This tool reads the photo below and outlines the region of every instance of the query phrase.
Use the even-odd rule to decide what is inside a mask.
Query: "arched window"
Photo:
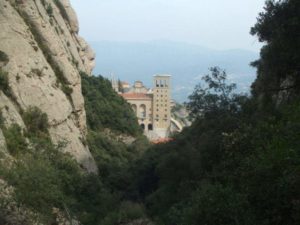
[[[145,130],[145,124],[142,124],[140,125],[143,130]]]
[[[136,113],[137,111],[137,106],[134,104],[131,105],[131,106],[134,112]]]
[[[134,112],[136,116],[138,116],[137,107],[137,105],[133,104],[132,103],[131,107]]]
[[[152,124],[148,124],[148,130],[153,130],[153,125]]]
[[[140,116],[141,118],[145,118],[146,116],[146,107],[143,103],[141,106],[140,104],[139,110]]]

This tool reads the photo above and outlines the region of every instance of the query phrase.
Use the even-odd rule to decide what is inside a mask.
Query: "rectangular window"
[[[160,87],[163,87],[163,82],[164,81],[160,80]]]

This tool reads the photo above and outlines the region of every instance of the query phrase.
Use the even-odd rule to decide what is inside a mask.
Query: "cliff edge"
[[[85,142],[87,130],[83,96],[81,92],[81,81],[80,72],[91,73],[95,63],[95,55],[84,39],[78,36],[78,23],[76,15],[68,0],[1,0],[0,5],[0,70],[8,74],[8,91],[0,90],[0,109],[6,126],[16,123],[22,128],[26,129],[21,114],[30,107],[37,107],[48,116],[50,126],[49,131],[51,138],[54,143],[64,142],[66,146],[63,150],[69,153],[89,172],[97,172],[97,168],[93,158]],[[0,131],[0,139],[3,143],[3,137]]]

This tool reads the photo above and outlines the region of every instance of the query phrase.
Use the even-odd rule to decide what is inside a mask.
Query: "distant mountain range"
[[[143,43],[133,42],[118,42],[103,41],[99,42],[92,42],[90,43],[96,52],[97,67],[93,70],[96,75],[100,74],[109,78],[112,74],[117,78],[123,81],[127,81],[132,83],[136,80],[142,80],[148,87],[152,87],[152,75],[161,73],[172,75],[173,93],[173,98],[180,102],[185,101],[188,95],[192,93],[194,86],[201,81],[201,77],[208,73],[208,69],[213,66],[218,66],[226,71],[231,82],[237,83],[239,91],[248,92],[251,84],[255,78],[255,69],[249,66],[250,62],[258,59],[259,55],[258,53],[245,50],[237,49],[223,51],[215,50],[191,44],[167,41],[156,41]]]

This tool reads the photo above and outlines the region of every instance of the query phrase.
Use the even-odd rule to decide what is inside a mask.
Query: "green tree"
[[[278,1],[272,0],[268,0],[265,5],[264,12],[260,13],[255,26],[251,28],[251,34],[258,36],[260,42],[265,43],[260,53],[260,59],[251,64],[258,69],[258,75],[256,80],[253,85],[253,94],[256,96],[263,96],[267,100],[277,95],[279,91],[287,91],[289,99],[293,99],[300,91],[300,24],[300,1],[296,0],[282,0]]]
[[[142,132],[138,124],[137,119],[134,114],[128,103],[112,89],[110,81],[106,79],[101,76],[96,77],[92,76],[88,76],[83,73],[81,74],[82,80],[82,92],[85,99],[85,106],[87,114],[87,122],[90,129],[94,131],[103,131],[106,127],[118,133],[123,133],[135,136],[137,136]]]
[[[221,113],[225,111],[238,109],[238,103],[242,96],[237,95],[233,92],[236,88],[236,84],[232,83],[227,85],[226,81],[227,75],[225,71],[217,67],[214,67],[209,69],[211,73],[203,77],[202,79],[205,83],[205,85],[198,84],[195,88],[193,94],[189,96],[189,102],[187,103],[187,107],[190,111],[191,116],[192,118],[203,117],[213,113]]]

